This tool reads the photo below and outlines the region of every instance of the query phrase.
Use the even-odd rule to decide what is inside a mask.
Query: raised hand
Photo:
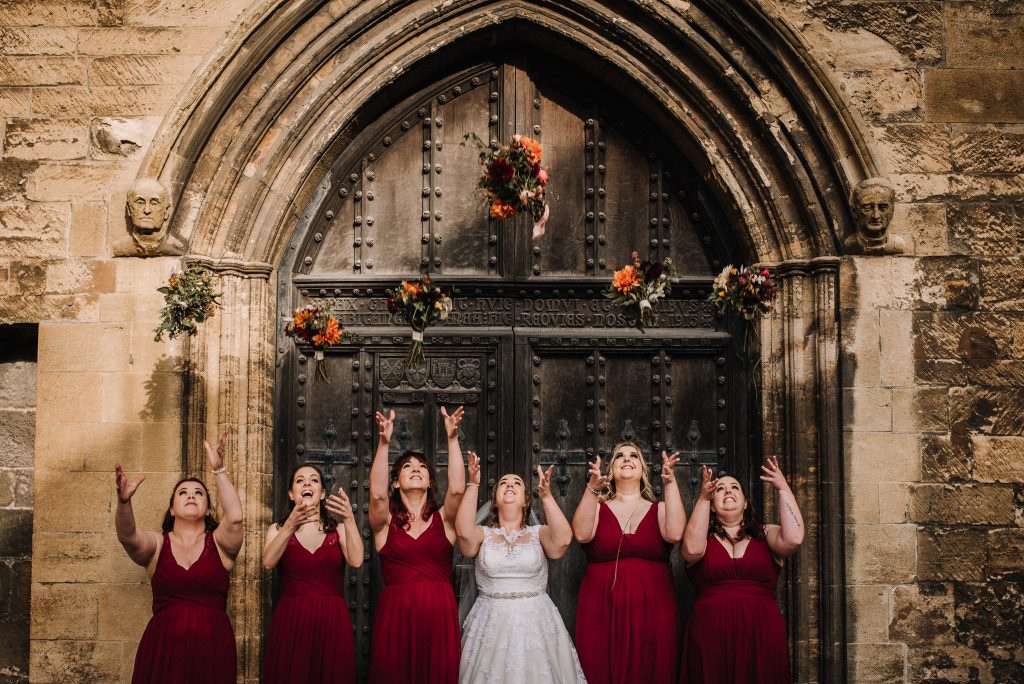
[[[468,462],[469,482],[471,484],[479,485],[481,476],[481,470],[480,459],[476,453],[472,451],[467,451]]]
[[[705,465],[702,465],[702,481],[700,497],[709,501],[711,501],[719,478],[713,477],[713,471]]]
[[[285,527],[290,527],[293,531],[297,531],[303,525],[310,522],[317,522],[319,519],[319,504],[308,504],[303,501],[299,501],[294,507],[285,523]]]
[[[444,419],[447,439],[456,439],[458,435],[458,431],[464,415],[464,407],[460,406],[453,413],[449,415],[445,406],[441,406],[441,413]]]
[[[675,481],[675,473],[674,468],[678,462],[680,457],[678,452],[673,453],[671,457],[668,456],[667,452],[663,451],[662,454],[663,463],[661,473],[661,479],[664,484],[668,484]]]
[[[127,477],[120,464],[116,464],[115,468],[116,484],[119,503],[128,503],[140,485],[145,479],[145,475],[139,476],[136,480],[129,482]]]
[[[790,488],[780,468],[777,457],[772,456],[767,459],[767,465],[761,465],[763,473],[759,478],[763,481],[771,483],[776,490],[782,491]]]
[[[211,447],[208,441],[204,441],[204,445],[207,455],[208,462],[212,470],[217,470],[223,467],[225,447],[225,440],[228,433],[225,429],[220,436],[215,449]]]
[[[328,496],[325,502],[325,507],[344,524],[353,518],[353,509],[349,498],[344,490],[344,486],[339,486],[337,494]]]
[[[539,465],[537,466],[538,484],[538,495],[541,500],[545,499],[551,496],[550,486],[554,465],[549,466],[549,467],[545,473]]]
[[[391,410],[386,418],[380,411],[376,412],[375,417],[379,435],[379,439],[382,444],[389,444],[393,433],[395,416],[395,412]]]
[[[609,487],[609,477],[601,474],[601,457],[597,456],[595,461],[589,464],[589,486],[593,489],[599,491]]]

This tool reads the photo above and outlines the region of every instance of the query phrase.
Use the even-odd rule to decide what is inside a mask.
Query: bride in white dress
[[[478,596],[464,623],[459,678],[460,684],[586,684],[574,647],[560,615],[547,593],[547,558],[555,559],[564,555],[572,539],[571,527],[550,492],[551,467],[545,474],[538,466],[539,484],[538,489],[548,525],[527,525],[531,501],[530,492],[522,478],[514,474],[504,475],[495,487],[491,502],[491,518],[485,527],[476,523],[481,463],[475,453],[469,451],[469,482],[457,513],[456,528],[461,554],[475,560],[475,574]]]

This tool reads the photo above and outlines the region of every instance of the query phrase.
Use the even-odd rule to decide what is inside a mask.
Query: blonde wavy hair
[[[616,458],[616,454],[622,447],[631,447],[636,450],[642,465],[641,474],[641,496],[652,503],[656,501],[651,483],[649,466],[643,454],[641,447],[635,441],[621,441],[615,445],[611,451],[611,455],[604,469],[604,475],[608,477],[609,482],[607,491],[602,493],[597,499],[601,502],[607,502],[615,499],[617,494],[614,480],[612,476],[612,467]]]

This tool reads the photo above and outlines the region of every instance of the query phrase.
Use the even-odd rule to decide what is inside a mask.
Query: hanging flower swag
[[[341,342],[346,334],[338,319],[325,310],[316,305],[311,304],[296,309],[293,316],[293,320],[286,325],[285,334],[293,339],[310,344],[314,349],[315,372],[314,383],[321,381],[331,383],[325,360],[324,350]]]
[[[215,312],[221,305],[218,299],[224,293],[216,291],[219,284],[218,278],[206,269],[195,264],[187,265],[183,272],[172,273],[165,287],[156,288],[164,296],[165,302],[159,313],[160,318],[158,327],[154,330],[156,342],[162,341],[165,332],[171,340],[182,334],[193,336],[198,332],[198,325],[213,316]]]
[[[753,352],[752,337],[760,350],[760,337],[758,329],[758,319],[764,314],[772,311],[772,303],[777,295],[778,287],[774,276],[768,268],[751,268],[729,264],[714,279],[712,291],[707,299],[723,314],[734,312],[740,314],[745,322],[744,349],[743,360],[748,360]],[[755,370],[761,361],[759,356],[751,370]]]
[[[656,324],[658,318],[653,305],[671,292],[671,284],[674,274],[671,259],[667,259],[663,262],[640,260],[636,250],[631,253],[632,262],[614,272],[613,280],[609,288],[604,294],[622,311],[626,318],[634,321],[637,328],[642,332],[648,327]]]
[[[542,156],[542,145],[537,141],[526,136],[514,135],[511,144],[492,147],[486,144],[474,133],[466,133],[462,146],[472,137],[479,149],[479,160],[484,169],[484,173],[478,184],[478,188],[488,202],[490,217],[496,219],[508,219],[522,212],[529,212],[533,220],[533,240],[543,236],[550,211],[545,198],[545,190],[548,180],[547,171],[541,166]]]
[[[432,286],[429,275],[425,275],[415,282],[402,281],[398,288],[387,290],[387,306],[390,313],[402,315],[412,328],[412,341],[405,362],[407,367],[416,367],[424,361],[423,348],[424,331],[436,320],[446,320],[453,307],[452,298],[441,291],[440,287]]]

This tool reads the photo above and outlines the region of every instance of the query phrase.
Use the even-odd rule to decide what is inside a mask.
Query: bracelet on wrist
[[[479,483],[467,483],[467,487],[479,487]]]
[[[215,469],[212,471],[214,475],[219,475],[226,474],[226,467],[222,467]]]
[[[586,489],[596,497],[599,497],[600,495],[599,491],[594,489],[588,484],[587,486],[586,484]]]

